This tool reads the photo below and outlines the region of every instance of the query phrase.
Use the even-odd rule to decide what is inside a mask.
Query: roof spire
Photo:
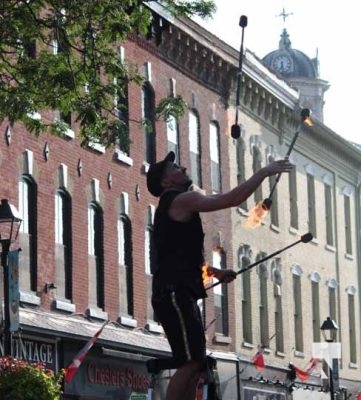
[[[291,48],[291,42],[289,38],[289,34],[287,32],[285,28],[284,27],[282,34],[281,33],[281,38],[279,42],[279,49],[282,50],[287,50]]]

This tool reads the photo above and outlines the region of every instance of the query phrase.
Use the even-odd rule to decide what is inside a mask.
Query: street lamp
[[[327,317],[327,318],[323,323],[320,329],[325,341],[329,343],[331,343],[335,341],[336,340],[338,327],[336,323],[329,317]],[[333,373],[332,368],[329,364],[329,371],[330,393],[330,400],[334,400],[334,392]],[[332,363],[332,359],[330,359],[329,362]]]
[[[10,276],[9,272],[8,257],[11,243],[15,241],[18,235],[22,220],[17,210],[13,205],[9,203],[7,199],[2,199],[0,206],[0,240],[2,252],[1,255],[1,264],[3,268],[4,282],[4,329],[3,333],[4,355],[11,355],[10,318],[9,297],[9,282]]]

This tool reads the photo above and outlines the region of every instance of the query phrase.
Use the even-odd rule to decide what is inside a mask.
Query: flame
[[[264,202],[260,202],[249,212],[249,216],[245,222],[244,221],[244,226],[247,228],[252,229],[256,228],[261,225],[262,221],[267,217],[268,211],[267,207],[262,203]]]
[[[309,127],[313,126],[313,123],[310,117],[309,116],[305,118],[303,122],[304,124],[305,125]]]
[[[213,280],[212,275],[209,274],[208,268],[208,264],[206,263],[202,265],[202,275],[203,283],[204,287],[205,287],[213,283]]]

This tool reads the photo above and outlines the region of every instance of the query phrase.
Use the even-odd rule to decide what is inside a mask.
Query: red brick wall
[[[59,138],[46,134],[37,138],[25,132],[24,128],[18,124],[12,128],[12,138],[9,146],[2,140],[0,146],[0,163],[2,179],[0,194],[2,198],[8,198],[11,203],[18,205],[18,182],[21,172],[22,153],[26,148],[34,153],[34,178],[38,185],[38,293],[42,297],[42,308],[50,309],[52,293],[45,294],[43,290],[45,282],[54,282],[54,195],[57,189],[57,173],[60,163],[68,165],[69,183],[68,188],[72,198],[73,234],[73,301],[76,305],[77,312],[84,312],[88,305],[87,258],[87,209],[90,198],[90,182],[94,177],[100,181],[100,203],[104,211],[105,289],[105,308],[111,320],[115,320],[118,316],[117,216],[119,211],[119,200],[122,192],[127,192],[129,196],[133,238],[134,300],[134,315],[140,327],[146,324],[146,281],[144,271],[144,239],[148,204],[156,205],[157,199],[148,194],[142,169],[144,151],[142,129],[136,121],[141,121],[141,93],[139,85],[131,84],[129,92],[130,108],[130,155],[134,162],[134,166],[128,166],[113,160],[113,153],[110,149],[106,154],[100,154],[80,147],[79,141]],[[170,65],[163,62],[149,44],[149,49],[129,41],[125,46],[125,57],[141,67],[146,61],[152,64],[152,82],[156,96],[156,102],[170,94],[170,78],[176,79],[176,92],[191,105],[192,93],[196,100],[195,108],[199,114],[201,131],[202,171],[203,189],[210,193],[209,122],[213,119],[212,104],[215,104],[215,118],[219,123],[221,135],[220,142],[221,147],[222,183],[223,190],[227,190],[229,185],[229,174],[227,149],[229,138],[225,113],[218,94],[201,85]],[[202,215],[206,236],[205,244],[207,261],[211,261],[211,252],[213,245],[220,244],[224,246],[229,264],[232,265],[231,253],[230,220],[229,210]],[[180,122],[180,148],[181,162],[185,167],[189,166],[188,149],[188,120],[187,112]],[[156,121],[157,144],[156,151],[158,160],[166,154],[166,130],[164,121]],[[207,301],[209,313],[206,320],[210,321],[213,317],[212,297]],[[44,160],[43,149],[47,141],[50,149],[48,161]],[[230,313],[231,335],[233,336],[233,305],[229,304]],[[77,165],[80,158],[83,165],[82,175],[78,176]],[[109,171],[112,175],[113,181],[112,187],[108,188],[107,179]],[[135,191],[138,184],[140,189],[140,201],[136,200]],[[233,299],[232,286],[229,285],[229,298]],[[3,138],[6,126],[5,122],[1,128]],[[221,231],[222,243],[217,241]]]

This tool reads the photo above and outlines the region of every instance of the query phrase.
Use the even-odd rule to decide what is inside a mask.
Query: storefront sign
[[[134,367],[118,368],[115,366],[105,365],[107,366],[102,365],[94,360],[92,360],[87,365],[86,375],[87,383],[110,386],[127,387],[135,391],[147,391],[149,384],[149,380],[148,376],[137,371]]]
[[[80,366],[73,380],[66,384],[64,389],[64,398],[75,396],[81,396],[99,399],[136,400],[145,400],[150,382],[150,377],[147,371],[144,358],[136,359],[130,353],[128,358],[126,353],[124,352],[122,357],[116,357],[104,356],[99,347],[94,347]],[[76,351],[72,345],[65,349],[65,364],[70,360]]]
[[[11,345],[12,345],[12,353],[13,357],[31,362],[37,363],[41,363],[45,364],[45,367],[49,369],[56,370],[56,346],[55,342],[47,342],[39,340],[21,337],[13,338]],[[4,356],[4,351],[3,344],[4,343],[0,342],[0,352],[1,356]]]

